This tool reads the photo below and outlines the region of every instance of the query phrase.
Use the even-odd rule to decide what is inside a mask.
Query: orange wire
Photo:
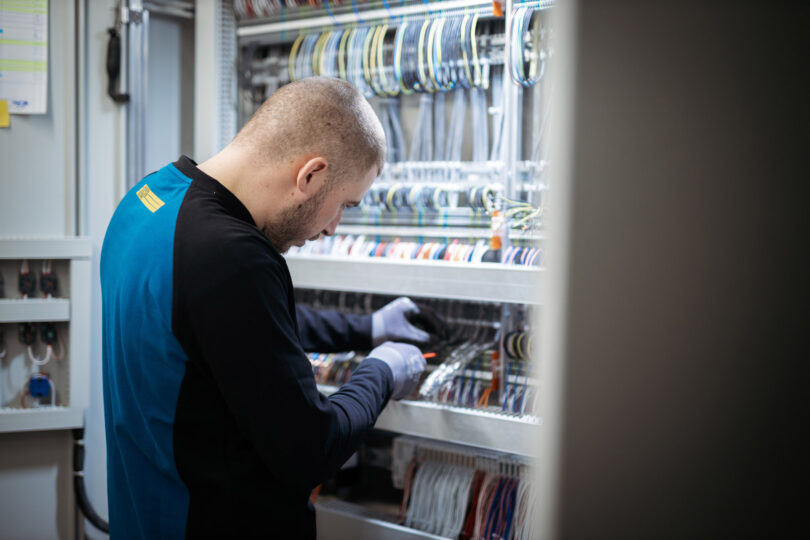
[[[322,487],[322,484],[319,484],[311,493],[310,501],[313,505],[315,503],[318,497],[320,491]]]
[[[487,407],[488,405],[489,397],[493,387],[489,387],[485,389],[486,390],[482,393],[481,397],[478,402],[478,408]]]

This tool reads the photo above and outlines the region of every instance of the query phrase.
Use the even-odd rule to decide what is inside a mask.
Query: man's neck
[[[199,169],[219,182],[239,199],[251,215],[257,226],[261,228],[264,221],[259,210],[259,205],[256,191],[255,170],[247,171],[243,164],[250,161],[244,156],[239,156],[237,151],[227,147],[219,153],[198,165]]]

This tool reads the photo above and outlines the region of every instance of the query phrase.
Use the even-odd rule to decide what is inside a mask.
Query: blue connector
[[[50,392],[50,386],[49,379],[45,376],[37,376],[31,378],[29,382],[29,392],[30,396],[38,398],[43,397],[47,397]]]

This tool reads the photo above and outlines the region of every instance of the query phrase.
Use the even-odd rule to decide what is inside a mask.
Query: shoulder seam
[[[192,180],[186,176],[175,167],[173,163],[171,163],[167,165],[167,167],[173,174],[187,183],[190,184],[192,183]]]

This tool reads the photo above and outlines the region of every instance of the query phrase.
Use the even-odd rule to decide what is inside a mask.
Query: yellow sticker
[[[141,201],[151,212],[155,212],[164,205],[164,202],[155,195],[150,189],[148,185],[144,185],[141,189],[137,191],[137,195]]]
[[[10,122],[8,104],[8,100],[0,100],[0,128],[6,128],[10,126]]]

